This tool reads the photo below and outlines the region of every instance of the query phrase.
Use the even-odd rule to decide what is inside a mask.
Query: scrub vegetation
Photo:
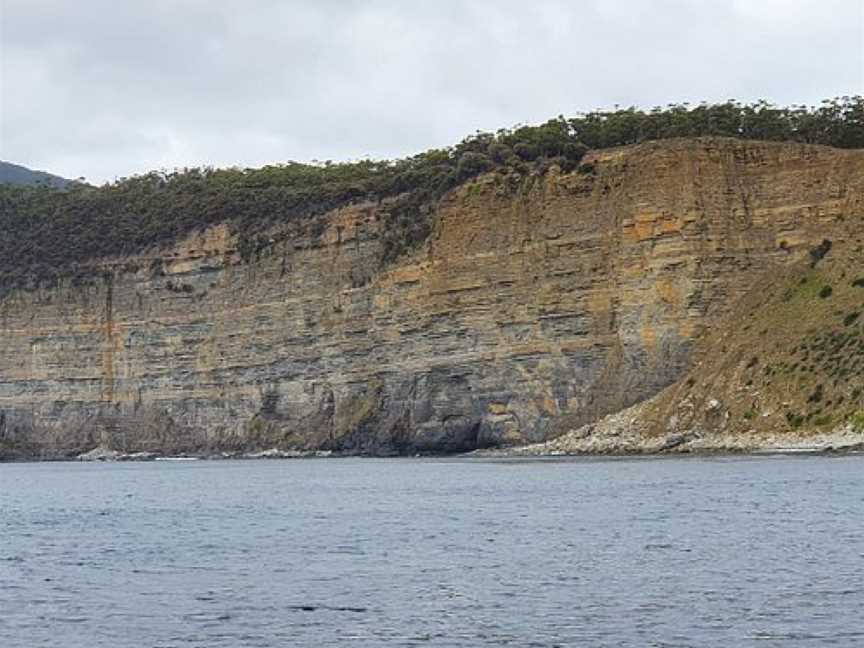
[[[717,136],[760,140],[800,142],[847,148],[864,148],[864,97],[856,96],[827,100],[817,107],[777,107],[765,102],[677,105],[645,111],[633,108],[587,113],[571,118],[558,117],[538,126],[521,126],[492,133],[476,133],[450,148],[434,149],[402,160],[304,164],[292,162],[255,169],[194,168],[168,172],[159,170],[97,187],[75,182],[65,187],[0,185],[0,288],[28,287],[70,274],[87,273],[90,262],[101,258],[134,254],[154,246],[167,244],[195,230],[225,222],[238,234],[242,258],[249,259],[269,243],[263,234],[269,227],[313,216],[357,201],[385,201],[387,223],[382,262],[389,262],[419,245],[429,234],[435,203],[449,190],[482,173],[495,170],[518,174],[542,173],[554,164],[565,172],[592,173],[591,165],[580,165],[585,151],[667,138]]]

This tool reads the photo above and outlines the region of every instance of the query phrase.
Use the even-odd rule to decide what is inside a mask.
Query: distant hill
[[[45,172],[32,170],[23,166],[3,161],[0,161],[0,184],[33,185],[39,184],[62,188],[69,184],[70,180]]]

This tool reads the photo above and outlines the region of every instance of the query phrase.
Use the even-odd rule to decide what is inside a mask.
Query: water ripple
[[[62,645],[66,648],[353,646],[624,646],[858,646],[864,644],[859,614],[864,605],[864,457],[812,459],[763,458],[591,461],[347,460],[133,464],[37,464],[0,466],[0,647],[13,648]]]

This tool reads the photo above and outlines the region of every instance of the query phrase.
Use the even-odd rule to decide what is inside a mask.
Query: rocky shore
[[[263,451],[207,454],[164,455],[152,452],[142,452],[126,453],[100,446],[90,451],[77,455],[74,459],[79,461],[90,462],[100,461],[109,462],[171,461],[190,460],[267,459],[323,458],[333,456],[333,452],[320,450],[316,451],[282,450],[274,448]]]
[[[648,436],[640,432],[641,426],[633,411],[637,406],[546,442],[517,446],[475,450],[458,456],[486,458],[578,456],[682,455],[693,454],[816,454],[864,452],[864,431],[846,425],[824,433],[755,433],[745,436],[731,433],[723,434],[677,433],[664,436]],[[124,453],[101,447],[77,456],[78,461],[99,461],[114,462],[141,461],[322,458],[350,456],[328,451],[307,451],[271,449],[261,451],[171,456],[148,452]]]
[[[475,451],[471,456],[496,457],[532,457],[555,456],[610,455],[711,454],[758,454],[864,452],[864,431],[847,424],[827,432],[797,431],[778,433],[753,432],[749,434],[690,431],[659,435],[647,433],[647,426],[639,411],[648,404],[641,404],[545,442],[520,446]]]

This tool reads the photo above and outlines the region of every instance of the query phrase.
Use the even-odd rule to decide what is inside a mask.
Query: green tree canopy
[[[732,100],[721,104],[676,104],[650,110],[627,108],[581,114],[571,118],[559,117],[537,126],[521,126],[492,133],[476,133],[456,145],[393,161],[364,160],[344,163],[303,164],[294,162],[255,169],[193,168],[170,172],[152,172],[97,187],[74,183],[65,188],[0,185],[0,289],[5,290],[73,272],[93,260],[109,256],[132,255],[154,245],[168,243],[197,229],[224,222],[240,234],[242,251],[247,255],[256,253],[258,234],[272,225],[312,216],[355,201],[388,199],[385,262],[424,239],[430,228],[430,206],[453,187],[479,174],[495,169],[520,172],[541,171],[554,162],[567,172],[575,168],[587,150],[676,137],[721,136],[750,139],[800,142],[846,148],[864,148],[864,97],[848,96],[825,101],[817,107],[778,107],[762,101],[746,105]]]

